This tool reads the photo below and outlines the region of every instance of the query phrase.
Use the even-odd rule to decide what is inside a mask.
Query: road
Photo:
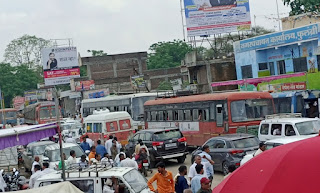
[[[172,172],[174,176],[178,173],[178,169],[181,164],[177,163],[177,161],[175,160],[170,160],[166,162],[165,161],[166,168],[167,170]],[[215,172],[214,179],[213,178],[212,188],[216,187],[223,179],[224,175],[223,174],[219,172]],[[188,168],[188,172],[191,165],[191,155],[189,154],[186,159],[184,165],[186,165]],[[154,168],[152,174],[148,173],[148,175],[147,179],[150,179],[156,171],[158,170]],[[154,187],[156,187],[156,183],[153,183]]]

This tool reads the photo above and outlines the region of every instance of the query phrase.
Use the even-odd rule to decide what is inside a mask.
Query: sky
[[[143,51],[147,51],[152,44],[161,41],[171,41],[175,39],[183,39],[180,0],[56,0],[52,1],[40,0],[0,0],[0,61],[2,61],[5,48],[9,44],[11,40],[18,38],[25,34],[32,35],[46,39],[64,39],[71,38],[73,41],[73,45],[77,47],[82,57],[91,55],[86,50],[103,50],[109,54],[117,54]],[[277,17],[276,0],[250,0],[250,4],[252,21],[254,23],[254,15],[256,15],[256,24],[271,29],[277,29],[278,23],[272,19],[267,19]],[[290,10],[289,8],[284,6],[281,0],[278,0],[279,10],[282,16],[287,16]],[[58,41],[60,45],[67,41]]]

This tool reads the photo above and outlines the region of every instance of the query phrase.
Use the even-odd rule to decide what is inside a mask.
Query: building
[[[308,72],[307,78],[305,77],[298,77],[291,79],[284,79],[277,82],[278,83],[284,83],[298,81],[296,82],[307,81],[308,89],[320,89],[320,81],[316,80],[319,75],[318,69],[320,69],[320,55],[319,40],[320,24],[312,24],[305,26],[280,32],[277,32],[239,41],[234,43],[235,58],[237,78],[239,80],[269,76],[289,74],[301,72]],[[257,85],[251,85],[254,91]]]
[[[283,30],[287,30],[301,27],[312,24],[319,23],[320,21],[320,15],[312,13],[307,13],[303,14],[286,17],[281,19],[282,21],[282,28]]]

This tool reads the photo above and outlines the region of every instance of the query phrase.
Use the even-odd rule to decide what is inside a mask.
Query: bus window
[[[93,126],[93,133],[101,133],[102,131],[102,124],[100,123],[94,123]]]
[[[147,112],[147,120],[150,121],[151,121],[151,112]]]
[[[189,121],[193,120],[192,119],[191,112],[191,110],[185,110],[184,112],[185,118],[184,116],[184,120]]]
[[[122,130],[126,130],[131,128],[130,120],[128,119],[126,120],[120,120],[119,122],[121,131]]]
[[[196,121],[200,121],[199,118],[199,114],[198,109],[193,109],[193,120]],[[201,117],[200,116],[200,118],[201,118]]]
[[[152,111],[151,114],[151,120],[153,121],[157,121],[157,112],[156,111]]]
[[[159,116],[159,121],[163,121],[164,119],[164,112],[162,111],[160,111],[158,112]]]
[[[183,121],[184,119],[184,111],[182,110],[178,110],[178,119],[179,121]]]
[[[173,114],[172,110],[168,110],[167,113],[167,120],[169,121],[173,121]]]
[[[108,132],[113,132],[117,130],[118,130],[118,126],[116,121],[112,122],[108,122],[106,123],[106,127]]]
[[[87,132],[90,133],[92,132],[92,123],[87,123]]]
[[[178,111],[177,110],[173,111],[174,113],[174,120],[179,120],[178,117]]]
[[[211,120],[215,120],[215,103],[210,103],[210,118]]]
[[[209,111],[210,110],[206,109],[205,110],[204,109],[202,113],[203,117],[204,122],[205,121],[209,121]]]
[[[296,99],[297,100],[296,103],[297,104],[296,108],[296,112],[294,113],[304,113],[304,101],[302,96],[297,96]]]

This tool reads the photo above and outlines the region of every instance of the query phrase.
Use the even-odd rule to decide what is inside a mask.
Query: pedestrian
[[[108,166],[108,167],[113,165],[113,163],[114,163],[112,159],[110,159],[108,153],[105,153],[103,158],[101,160],[101,165]]]
[[[236,166],[235,165],[232,165],[228,166],[228,172],[229,172],[225,177],[224,175],[224,179],[228,177],[230,174],[236,170]]]
[[[202,164],[201,160],[201,156],[200,155],[196,155],[194,160],[195,160],[193,164],[190,167],[188,175],[189,179],[190,177],[190,181],[191,181],[193,177],[197,174],[196,169],[195,170],[196,165],[200,164],[205,165],[203,164]],[[206,177],[207,177],[206,167],[205,169],[204,167],[204,171],[203,176]]]
[[[67,160],[66,155],[67,154],[63,153],[64,166],[65,166],[64,168],[66,168],[66,161]],[[62,167],[62,161],[61,159],[58,165],[58,169],[60,169],[61,171]]]
[[[115,159],[118,153],[117,145],[115,140],[112,141],[112,146],[110,150],[111,152],[111,156],[113,160]]]
[[[67,164],[70,169],[72,167],[75,166],[75,164],[77,164],[76,154],[74,150],[71,150],[70,152],[70,156],[67,160]]]
[[[203,177],[206,177],[202,174],[204,173],[204,166],[201,164],[197,164],[195,167],[195,169],[197,173],[192,179],[191,182],[191,188],[193,193],[197,193],[198,191],[201,187],[201,182],[200,182]]]
[[[266,150],[266,146],[262,141],[259,145],[259,149],[254,153],[253,157],[254,157],[260,154]]]
[[[49,163],[48,162],[44,162],[43,165],[42,171],[41,172],[41,176],[54,172],[55,170],[49,168]]]
[[[135,153],[136,155],[139,154],[140,150],[140,147],[143,142],[141,139],[138,139],[138,142],[136,146],[135,147]]]
[[[201,186],[201,188],[196,192],[199,193],[212,193],[212,190],[210,189],[211,185],[211,182],[208,178],[204,177],[200,180]]]
[[[81,168],[85,168],[89,166],[87,165],[89,165],[87,160],[86,159],[86,155],[82,155],[80,160],[79,163],[79,167]]]
[[[119,154],[122,147],[121,143],[118,142],[117,137],[114,137],[115,142],[116,140],[116,144],[117,148]]]
[[[111,150],[113,137],[114,136],[110,135],[108,140],[106,141],[105,146],[106,150],[109,155],[111,155]]]
[[[122,151],[118,154],[117,155],[114,160],[114,166],[116,167],[120,167],[120,163],[121,159],[120,161],[120,155],[124,155],[124,158],[126,158],[126,154]]]
[[[156,193],[174,193],[175,191],[174,185],[175,185],[173,178],[173,176],[171,172],[166,170],[165,168],[165,164],[163,162],[159,162],[156,166],[158,169],[158,173],[154,174],[154,175],[148,182],[148,186],[150,189],[152,191]],[[155,190],[152,184],[155,181],[157,181],[157,190]]]
[[[176,193],[183,193],[185,189],[188,189],[189,187],[188,183],[185,177],[186,174],[187,176],[187,167],[185,165],[181,165],[183,166],[180,166],[178,170],[179,170],[179,174],[176,179],[175,182],[175,189]]]
[[[101,157],[104,157],[104,154],[107,153],[105,146],[101,145],[101,140],[98,140],[97,143],[96,149],[96,153],[101,155]]]
[[[29,182],[29,187],[30,189],[33,188],[36,180],[41,177],[41,169],[40,165],[35,165],[34,168],[34,172],[31,176]]]
[[[124,154],[120,154],[119,159],[120,157],[120,167],[130,167],[134,168],[138,170],[138,165],[136,161],[132,160],[128,153],[127,153],[125,157]]]
[[[32,166],[31,171],[33,175],[35,173],[34,169],[35,165],[40,165],[39,162],[40,158],[39,160],[39,156],[35,156],[34,161],[32,164]]]
[[[95,154],[95,157],[90,160],[90,165],[94,164],[97,165],[101,164],[101,158],[100,154]]]
[[[213,168],[214,162],[211,158],[211,155],[208,153],[210,153],[210,149],[208,145],[204,145],[202,149],[202,153],[198,154],[200,155],[202,159],[201,158],[201,163],[204,165],[205,169],[206,173],[207,171],[207,176],[210,181],[214,180],[213,179],[214,174],[214,170]]]
[[[88,135],[86,135],[86,140],[90,147],[92,147],[94,144],[94,142],[90,139]]]
[[[95,158],[96,152],[96,148],[97,147],[93,146],[90,148],[90,152],[88,156],[89,161],[90,163],[91,159]]]
[[[70,133],[69,132],[68,137],[65,142],[68,143],[72,143],[76,144],[76,142],[72,137],[72,133]]]
[[[83,141],[80,145],[80,146],[86,154],[86,151],[90,151],[90,146],[86,140],[88,139],[85,137],[83,137]]]

